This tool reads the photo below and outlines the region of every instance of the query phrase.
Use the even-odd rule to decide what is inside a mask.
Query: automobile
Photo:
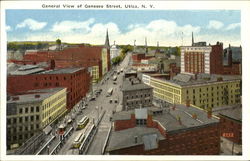
[[[70,124],[74,121],[72,119],[68,119],[67,122],[67,124]]]
[[[110,98],[109,103],[112,103],[112,99],[111,100]]]
[[[115,85],[118,83],[114,82],[112,83]]]
[[[95,97],[91,97],[90,100],[90,101],[94,101],[96,98]]]
[[[107,93],[106,97],[110,97],[112,95],[108,94]]]

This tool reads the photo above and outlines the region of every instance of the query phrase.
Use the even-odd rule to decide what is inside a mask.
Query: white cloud
[[[241,26],[241,24],[239,23],[234,23],[229,25],[228,25],[226,29],[227,30],[232,30],[236,28]]]
[[[94,23],[92,18],[88,20],[79,23],[85,24],[85,27],[81,26],[81,28],[75,24],[73,27],[67,27],[63,29],[56,32],[55,28],[52,28],[49,32],[45,33],[43,32],[31,34],[29,33],[24,36],[13,36],[10,41],[24,40],[37,41],[54,41],[59,37],[63,42],[76,43],[104,44],[105,41],[106,31],[108,28],[110,41],[112,45],[114,40],[118,44],[133,44],[136,39],[136,45],[145,45],[145,37],[147,37],[147,41],[148,45],[156,45],[159,40],[160,45],[169,46],[177,46],[182,45],[182,36],[183,38],[183,45],[191,45],[191,35],[193,31],[194,33],[196,42],[201,41],[207,41],[207,43],[215,44],[217,41],[221,41],[227,43],[231,42],[231,44],[240,44],[240,35],[234,37],[229,35],[225,36],[217,34],[212,34],[208,35],[200,34],[201,27],[188,24],[182,26],[177,24],[173,21],[169,21],[161,19],[152,21],[147,24],[131,24],[126,27],[126,31],[121,31],[119,27],[116,23],[111,22],[107,23]],[[57,25],[60,26],[59,24],[66,24],[58,21]],[[64,32],[60,32],[63,30]]]
[[[31,30],[36,31],[34,30],[39,30],[43,28],[47,25],[47,22],[39,22],[35,20],[28,18],[30,19],[25,19],[24,21],[16,25],[16,28],[23,28],[27,27]]]
[[[223,27],[224,25],[222,22],[214,20],[210,20],[208,25],[207,28],[210,29],[216,29],[217,30]]]
[[[13,31],[12,30],[11,26],[8,26],[8,24],[5,28],[7,32],[9,31]]]
[[[92,18],[85,21],[65,21],[57,22],[53,25],[52,30],[54,32],[62,32],[60,33],[67,32],[71,32],[83,30],[81,31],[85,32],[89,32],[91,28],[90,29],[90,25],[94,23],[95,20]]]

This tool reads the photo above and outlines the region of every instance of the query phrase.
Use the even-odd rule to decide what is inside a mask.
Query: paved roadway
[[[74,123],[74,127],[76,127],[76,122],[78,122],[83,116],[87,116],[91,119],[90,120],[91,123],[95,122],[96,125],[98,115],[100,118],[101,114],[101,113],[105,111],[105,114],[98,127],[98,130],[95,136],[93,141],[90,146],[88,151],[87,154],[94,155],[99,155],[101,154],[104,143],[107,136],[110,125],[111,125],[110,120],[113,111],[117,111],[119,104],[121,104],[121,98],[122,94],[120,90],[120,87],[122,83],[122,79],[124,72],[120,73],[117,77],[117,84],[115,85],[114,86],[112,77],[113,78],[112,74],[114,70],[122,69],[120,68],[126,69],[124,68],[128,65],[129,57],[132,55],[128,54],[125,58],[122,63],[118,66],[117,66],[108,73],[105,76],[101,82],[93,87],[93,90],[100,89],[102,89],[102,93],[97,97],[95,101],[87,101],[88,105],[86,109],[82,110],[78,110],[80,109],[81,109],[81,103],[79,103],[75,106],[73,112],[69,115],[76,115],[76,120]],[[74,131],[72,135],[68,138],[66,142],[63,146],[58,153],[58,155],[77,155],[78,153],[78,149],[73,149],[71,148],[73,141],[75,138],[79,133],[85,131],[83,130],[76,130],[78,131]],[[113,92],[112,96],[108,97],[106,97],[108,89],[111,89],[109,88],[113,88]],[[114,99],[118,99],[118,103],[114,103],[113,101]],[[55,141],[56,142],[51,145],[52,148],[59,141]],[[80,104],[80,108],[78,109],[78,104]],[[112,99],[112,103],[110,103],[111,98]],[[80,112],[78,111],[82,111],[82,113]]]
[[[104,106],[103,106],[106,111],[106,112],[102,120],[99,125],[98,130],[92,143],[87,153],[87,154],[92,155],[98,155],[102,154],[102,149],[104,145],[106,138],[108,134],[109,127],[111,126],[110,118],[112,115],[112,111],[117,111],[117,110],[121,105],[122,97],[122,93],[120,89],[121,84],[122,86],[122,81],[124,73],[124,71],[118,75],[117,80],[117,85],[114,85],[113,82],[112,77],[114,76],[108,76],[111,78],[103,85],[108,89],[112,87],[114,88],[114,91],[111,97],[105,97],[104,93],[102,98],[101,96],[101,104],[104,104]],[[128,55],[127,55],[123,61],[115,70],[123,68],[124,69],[128,66],[129,58],[132,55],[130,54]],[[109,103],[110,99],[115,100],[113,99],[117,99],[118,101],[118,103],[113,103],[115,102]]]

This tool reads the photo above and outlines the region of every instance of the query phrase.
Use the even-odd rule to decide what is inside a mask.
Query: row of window
[[[144,104],[151,103],[151,101],[149,98],[148,100],[140,101],[130,101],[125,104],[128,106],[130,106]]]
[[[142,94],[140,95],[134,95],[136,96],[132,95],[131,96],[127,95],[126,98],[129,99],[139,98],[146,97],[150,97],[152,95],[150,94]]]
[[[14,143],[18,140],[22,142],[23,142],[28,139],[32,137],[34,134],[35,133],[27,133],[25,134],[13,135],[9,136],[11,135],[7,135],[7,141],[10,141]]]
[[[22,113],[26,114],[29,113],[40,112],[40,107],[38,106],[35,107],[33,106],[29,107],[21,108],[20,106],[19,110],[19,114],[24,114]]]
[[[39,121],[40,120],[40,116],[38,115],[31,115],[33,116],[28,116],[13,118],[7,118],[7,123],[8,125],[15,124],[20,124],[28,122]]]

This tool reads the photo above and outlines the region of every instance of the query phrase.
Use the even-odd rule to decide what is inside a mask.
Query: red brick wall
[[[212,50],[210,54],[210,73],[213,74],[223,74],[223,44],[221,43],[217,43],[216,45],[212,45]]]
[[[167,134],[167,138],[164,140],[160,140],[158,143],[158,148],[156,149],[146,151],[144,150],[144,146],[143,144],[117,150],[111,151],[110,154],[144,155],[219,155],[220,153],[220,138],[219,125],[217,124],[213,124],[215,125],[212,125],[200,128],[187,130],[183,131],[179,131],[178,133]]]
[[[48,62],[51,60],[55,60],[55,68],[80,67],[89,67],[99,65],[99,72],[100,70],[99,77],[103,76],[102,75],[102,61],[101,59],[102,55],[101,55],[103,47],[101,46],[96,46],[92,47],[88,46],[83,46],[79,45],[78,47],[72,47],[64,48],[63,50],[43,51],[31,52],[27,52],[24,56],[24,60],[26,61],[30,61],[38,63],[41,62]],[[108,66],[108,70],[110,70],[110,51],[109,49],[107,54]]]
[[[224,66],[223,69],[223,74],[228,75],[241,75],[242,74],[241,71],[241,64],[239,63],[232,63],[232,65],[230,66]]]
[[[119,120],[115,121],[114,125],[115,129],[114,127],[115,131],[117,131],[122,130],[135,127],[136,125],[135,115],[133,114],[131,114],[131,119],[129,120]]]
[[[226,117],[221,115],[220,116],[220,127],[221,131],[220,135],[235,143],[240,144],[242,144],[242,123]]]
[[[139,54],[132,54],[132,57],[133,63],[141,63],[141,60],[144,59],[145,59],[145,54],[143,53]]]
[[[188,52],[184,54],[185,70],[185,72],[194,73],[196,74],[200,73],[204,73],[204,67],[205,69],[204,62],[204,54],[199,52]],[[197,62],[194,61],[197,60]]]
[[[65,74],[40,74],[13,76],[8,76],[7,79],[7,93],[10,94],[17,94],[28,90],[41,89],[49,88],[62,87],[66,87],[67,89],[67,108],[71,108],[84,97],[89,90],[90,82],[91,80],[90,75],[87,71],[87,69],[83,69],[75,73]]]

